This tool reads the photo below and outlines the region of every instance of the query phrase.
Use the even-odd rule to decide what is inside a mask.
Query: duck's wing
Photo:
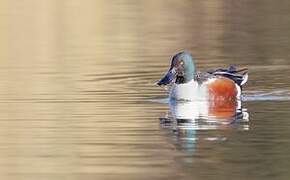
[[[246,68],[238,70],[237,70],[235,66],[231,66],[227,69],[218,69],[213,71],[209,71],[208,73],[215,76],[222,76],[228,78],[232,80],[237,84],[240,86],[242,86],[247,82],[248,78],[248,69]]]

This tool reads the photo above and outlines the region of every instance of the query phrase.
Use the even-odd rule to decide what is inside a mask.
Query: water
[[[114,2],[86,0],[82,1],[60,1],[54,0],[10,1],[0,0],[0,130],[0,179],[50,179],[125,179],[216,179],[289,179],[290,145],[289,97],[290,57],[290,38],[289,29],[290,3],[286,1],[191,1],[183,0],[133,1],[127,0]],[[242,104],[249,116],[249,121],[214,126],[201,126],[193,124],[164,124],[159,120],[170,114],[168,104],[161,101],[167,97],[166,91],[154,85],[166,70],[172,56],[177,52],[186,48],[195,56],[197,69],[202,70],[226,67],[230,64],[250,68],[249,81],[245,89],[245,100]]]

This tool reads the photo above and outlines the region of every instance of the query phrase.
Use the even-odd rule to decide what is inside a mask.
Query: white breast
[[[182,84],[174,84],[171,89],[170,92],[170,98],[172,99],[179,100],[196,101],[203,100],[207,100],[208,95],[207,94],[207,90],[206,86],[201,86],[195,81],[193,80],[189,82]]]

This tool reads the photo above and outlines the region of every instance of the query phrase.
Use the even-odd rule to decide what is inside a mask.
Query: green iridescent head
[[[194,79],[195,69],[195,65],[191,55],[187,52],[181,52],[177,54],[172,58],[172,59],[170,68],[166,75],[156,84],[161,85],[166,85],[170,83],[175,81],[175,83],[180,84],[186,83]]]

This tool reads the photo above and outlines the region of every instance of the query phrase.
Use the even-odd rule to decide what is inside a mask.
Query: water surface
[[[86,0],[80,1],[37,0],[11,1],[0,0],[0,158],[0,179],[8,179],[121,179],[216,179],[289,179],[290,145],[289,95],[290,59],[290,36],[289,31],[290,1],[252,1],[248,0],[241,2],[225,0],[221,1],[194,1],[152,0],[135,1],[127,0],[115,2]],[[250,68],[249,81],[245,89],[246,100],[243,104],[249,114],[249,121],[245,124],[247,129],[225,124],[222,128],[195,128],[177,132],[169,126],[165,126],[159,121],[169,113],[168,103],[160,103],[159,100],[167,97],[166,91],[154,84],[166,70],[172,55],[185,48],[195,56],[197,69],[202,70],[226,67],[231,64]]]

